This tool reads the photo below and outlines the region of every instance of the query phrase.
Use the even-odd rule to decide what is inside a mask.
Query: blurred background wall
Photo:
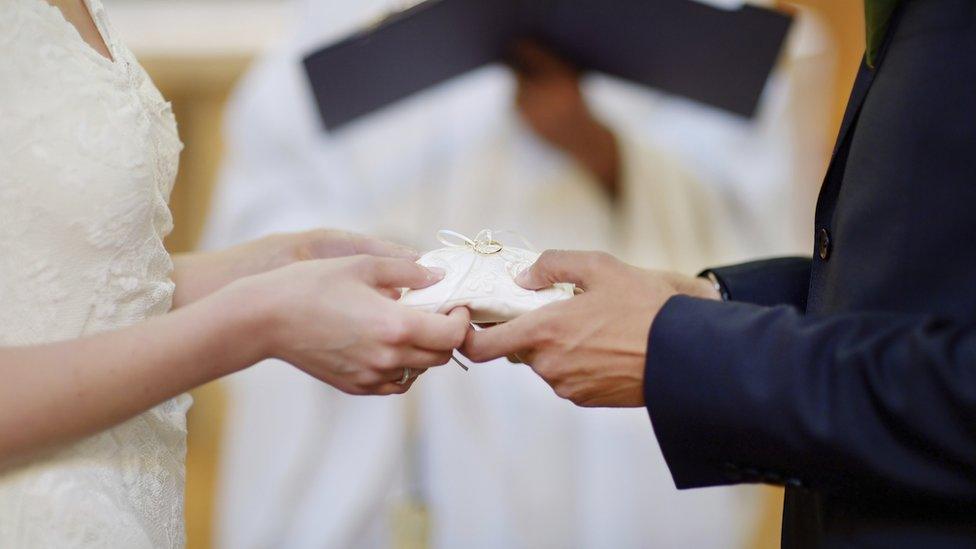
[[[167,241],[171,252],[191,251],[196,247],[208,208],[211,192],[221,157],[221,117],[224,104],[237,79],[243,74],[251,60],[287,29],[288,1],[280,0],[105,0],[113,23],[174,106],[185,146],[180,172],[171,203],[177,227]],[[188,547],[195,549],[209,548],[212,537],[213,500],[224,398],[219,383],[199,388],[194,395],[196,402],[189,416],[189,447],[187,461],[187,517]],[[863,3],[831,0],[797,0],[790,3],[812,8],[822,17],[832,35],[837,58],[831,127],[837,129],[863,48]],[[775,546],[779,530],[781,492],[769,488],[768,507],[756,538],[756,547]]]

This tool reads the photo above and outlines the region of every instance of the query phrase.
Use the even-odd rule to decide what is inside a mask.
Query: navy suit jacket
[[[976,547],[976,0],[905,0],[895,12],[877,68],[860,70],[816,210],[814,257],[777,259],[712,270],[727,289],[731,303],[676,297],[668,302],[651,326],[645,376],[645,395],[655,432],[679,489],[748,482],[785,484],[783,546]]]

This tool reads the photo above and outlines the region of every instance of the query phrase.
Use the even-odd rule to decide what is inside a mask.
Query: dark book
[[[747,117],[753,116],[765,83],[780,54],[793,17],[787,13],[748,5],[730,11],[687,0],[426,0],[307,56],[303,61],[325,126],[332,130],[376,110],[456,76],[504,59],[516,39],[531,38],[585,71],[597,71],[688,98]]]

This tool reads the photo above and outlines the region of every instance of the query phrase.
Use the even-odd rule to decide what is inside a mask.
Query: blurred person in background
[[[259,234],[327,225],[384,235],[426,249],[438,246],[434,232],[445,227],[471,235],[484,228],[513,230],[544,247],[612,250],[638,265],[688,271],[749,256],[807,252],[806,227],[827,150],[824,125],[831,71],[830,51],[814,20],[802,13],[754,118],[746,119],[676,97],[596,75],[580,79],[570,66],[534,43],[519,44],[512,59],[515,72],[494,65],[456,79],[332,133],[323,130],[301,62],[303,56],[370,21],[391,7],[390,1],[310,0],[297,4],[296,32],[257,63],[240,85],[227,112],[227,156],[206,241],[209,246],[234,243]],[[551,390],[527,369],[503,361],[465,371],[452,368],[428,374],[411,398],[354,400],[270,362],[229,380],[230,400],[218,501],[220,547],[385,547],[424,537],[431,547],[735,547],[747,544],[754,532],[760,500],[756,489],[740,488],[678,493],[640,410],[579,410],[552,397]]]

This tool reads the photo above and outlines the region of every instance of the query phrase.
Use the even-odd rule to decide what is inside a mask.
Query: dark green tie
[[[866,42],[866,57],[869,67],[873,67],[885,36],[886,31],[892,15],[900,0],[865,0]]]

